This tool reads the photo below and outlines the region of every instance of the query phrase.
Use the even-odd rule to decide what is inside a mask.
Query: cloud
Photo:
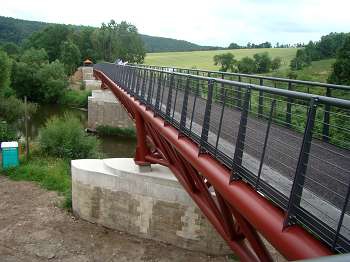
[[[134,24],[138,27],[140,33],[158,36],[169,37],[186,40],[205,45],[212,45],[227,46],[231,42],[236,42],[240,44],[245,44],[249,41],[254,43],[266,41],[285,43],[307,42],[311,40],[317,40],[323,35],[333,31],[349,31],[350,17],[347,12],[350,8],[350,3],[346,0],[287,0],[283,1],[273,0],[211,0],[193,1],[185,0],[169,1],[151,0],[147,1],[127,0],[101,0],[97,2],[60,0],[56,2],[52,1],[36,0],[29,1],[23,0],[2,0],[0,14],[13,17],[40,21],[98,26],[102,23],[113,19],[118,22],[125,20]]]

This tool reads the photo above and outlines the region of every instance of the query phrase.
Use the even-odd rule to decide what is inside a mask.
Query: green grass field
[[[203,51],[181,52],[151,53],[146,54],[145,64],[153,65],[178,67],[187,68],[192,68],[214,70],[218,70],[219,66],[214,66],[213,59],[214,55],[229,52],[235,55],[237,61],[246,56],[253,57],[254,54],[264,52],[268,52],[272,58],[279,56],[282,58],[282,67],[278,70],[263,75],[266,75],[287,78],[288,76],[290,60],[295,56],[297,49],[295,48],[270,48],[268,49],[247,49],[225,50]],[[326,59],[319,61],[315,61],[309,66],[301,70],[296,71],[297,75],[297,79],[321,82],[327,82],[327,79],[332,69],[332,66],[336,59]]]
[[[181,67],[186,68],[190,68],[195,67],[199,69],[218,70],[220,66],[215,66],[213,62],[213,58],[215,55],[230,52],[235,55],[235,59],[239,60],[246,56],[253,57],[254,54],[264,52],[268,52],[272,58],[276,57],[278,56],[282,58],[282,64],[281,69],[288,69],[291,59],[295,56],[297,49],[295,48],[269,48],[267,49],[243,49],[225,50],[203,51],[181,52],[150,53],[147,53],[145,60],[145,64],[153,65],[168,66]]]

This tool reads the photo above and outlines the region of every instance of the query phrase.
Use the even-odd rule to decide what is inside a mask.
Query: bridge
[[[349,133],[350,101],[340,97],[349,95],[350,87],[295,80],[211,71],[139,65],[121,65],[102,63],[94,66],[94,73],[104,87],[108,87],[120,101],[136,124],[137,134],[136,163],[141,166],[160,164],[168,167],[235,254],[245,261],[271,261],[271,257],[262,240],[261,234],[289,261],[350,252],[350,222],[348,205],[350,194],[350,138]]]

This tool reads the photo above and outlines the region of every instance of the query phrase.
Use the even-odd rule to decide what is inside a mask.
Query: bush
[[[238,63],[238,69],[240,73],[245,73],[249,74],[256,73],[257,70],[255,60],[249,57],[243,57]]]
[[[67,105],[73,107],[87,108],[88,104],[88,96],[91,96],[91,91],[79,90],[81,91],[73,90],[66,90],[66,91],[59,101],[59,103],[63,105]]]
[[[136,137],[136,134],[135,129],[131,128],[122,128],[107,126],[101,125],[96,128],[96,132],[100,135],[113,136],[127,137],[134,138]]]
[[[280,68],[282,63],[282,59],[279,57],[275,57],[273,60],[272,58],[271,67],[272,70],[276,70]]]
[[[11,124],[15,122],[19,119],[24,117],[24,111],[25,109],[23,101],[13,96],[7,97],[1,97],[0,95],[0,119],[6,120],[9,124]],[[36,105],[32,103],[28,103],[27,106],[28,115],[32,114],[36,111],[37,107]]]
[[[7,121],[0,121],[0,143],[4,141],[10,141],[17,140],[17,136],[15,130],[10,127],[6,122]]]
[[[271,67],[272,60],[267,52],[262,52],[264,53],[258,53],[254,55],[255,63],[256,63],[257,73],[266,73],[270,71]]]
[[[83,129],[78,119],[68,114],[61,118],[54,117],[48,120],[43,128],[39,131],[39,142],[41,151],[51,156],[69,159],[94,158],[98,157],[100,153],[98,149],[99,144],[97,139],[95,137],[87,135]]]

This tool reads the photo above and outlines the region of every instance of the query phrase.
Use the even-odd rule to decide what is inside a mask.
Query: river
[[[34,115],[32,115],[28,123],[28,134],[31,141],[36,139],[39,133],[39,129],[44,126],[46,121],[51,117],[55,116],[59,117],[65,114],[71,114],[78,118],[81,122],[84,128],[88,127],[87,126],[88,116],[87,111],[67,107],[58,105],[40,105],[38,109]],[[101,146],[101,150],[107,158],[117,157],[134,157],[134,154],[136,146],[136,140],[129,138],[124,138],[113,136],[98,136]],[[22,135],[24,132],[24,125],[22,125],[21,129]]]

